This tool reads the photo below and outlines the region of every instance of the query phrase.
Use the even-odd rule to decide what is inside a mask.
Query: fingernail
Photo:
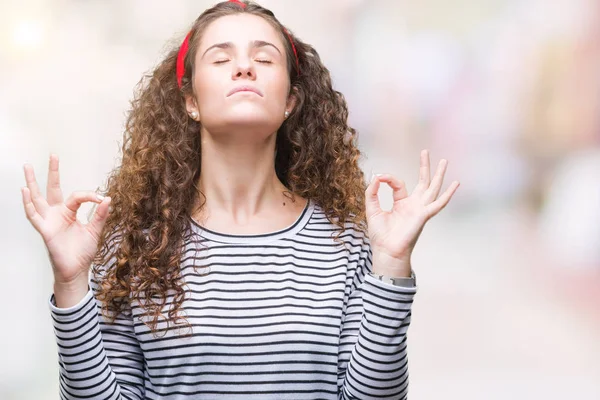
[[[98,200],[103,201],[105,197],[99,194],[97,194],[97,196]]]

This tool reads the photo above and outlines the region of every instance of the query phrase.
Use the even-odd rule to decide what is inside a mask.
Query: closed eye
[[[260,59],[256,59],[255,61],[261,63],[270,64],[274,63],[272,61],[268,60]],[[223,64],[229,61],[230,60],[217,60],[219,61],[215,61],[214,64]]]

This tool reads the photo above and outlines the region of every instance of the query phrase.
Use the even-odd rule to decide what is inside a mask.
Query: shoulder
[[[327,229],[333,231],[339,232],[339,239],[344,242],[344,244],[367,252],[370,248],[370,243],[366,227],[359,226],[354,220],[355,215],[352,214],[342,223],[342,229],[338,223],[339,219],[334,216],[328,216],[323,208],[315,202],[313,214],[310,221],[312,225],[321,227],[319,229]]]

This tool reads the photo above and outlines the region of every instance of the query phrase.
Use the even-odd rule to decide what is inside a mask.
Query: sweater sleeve
[[[94,296],[98,285],[92,280],[87,294],[78,304],[69,308],[57,308],[53,293],[49,302],[58,347],[60,399],[77,399],[112,400],[117,399],[140,400],[144,398],[144,359],[140,345],[134,333],[131,310],[125,309],[111,325],[101,314],[99,304]]]
[[[406,399],[408,392],[407,330],[411,320],[411,306],[418,287],[400,287],[379,281],[369,274],[372,270],[370,246],[367,241],[361,252],[347,297],[340,336],[338,371],[338,399]]]

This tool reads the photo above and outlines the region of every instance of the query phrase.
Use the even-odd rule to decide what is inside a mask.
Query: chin
[[[267,130],[274,131],[278,129],[281,122],[274,118],[274,114],[261,108],[257,109],[254,107],[236,107],[228,112],[222,114],[223,123],[230,126],[240,127],[245,126],[254,128],[263,127]]]
[[[269,135],[277,131],[281,125],[281,121],[276,120],[272,115],[265,115],[265,113],[260,113],[255,112],[251,113],[235,113],[235,115],[222,115],[219,121],[210,121],[213,123],[206,123],[205,128],[209,131],[215,134],[222,133],[227,133],[232,131],[243,132],[255,132],[259,134]]]

